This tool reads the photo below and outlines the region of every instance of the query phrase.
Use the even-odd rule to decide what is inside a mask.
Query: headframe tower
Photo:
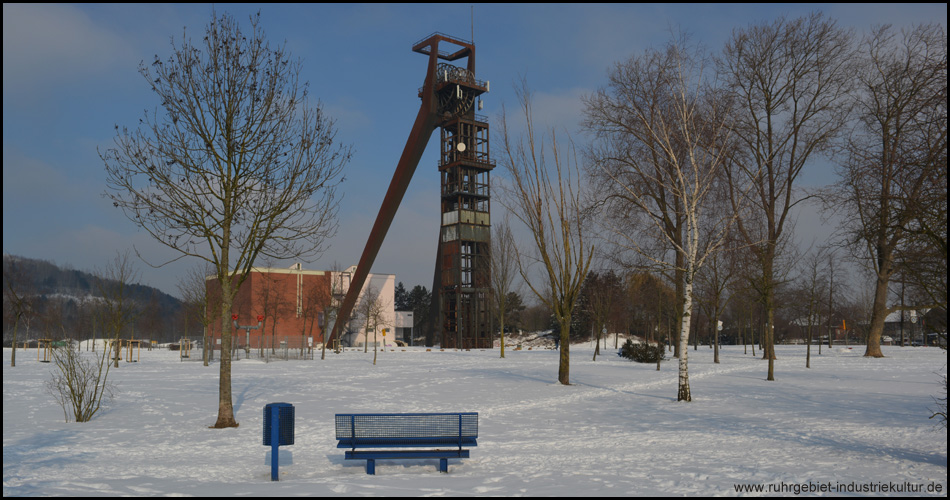
[[[475,45],[471,42],[439,33],[434,33],[412,45],[412,50],[429,57],[425,81],[419,93],[422,103],[391,182],[328,340],[338,337],[353,307],[433,131],[440,127],[440,152],[438,168],[441,176],[441,219],[430,309],[429,329],[426,333],[426,344],[432,346],[437,337],[443,347],[472,348],[492,347],[490,303],[491,299],[490,274],[490,173],[494,166],[489,154],[489,127],[486,118],[476,114],[481,94],[488,92],[489,83],[475,78]],[[467,57],[466,67],[450,64]],[[455,47],[454,51],[440,50],[440,46]]]

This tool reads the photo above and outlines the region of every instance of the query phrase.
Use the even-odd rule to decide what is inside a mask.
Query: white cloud
[[[126,59],[132,55],[132,50],[121,38],[99,26],[85,13],[75,6],[56,4],[5,4],[3,6],[3,84],[5,97],[10,93],[17,95],[30,93],[62,81],[95,74],[109,67],[117,61]]]
[[[568,144],[568,138],[578,146],[584,141],[582,125],[584,110],[583,96],[591,94],[594,90],[583,88],[553,89],[549,91],[536,91],[533,82],[529,79],[527,83],[531,93],[531,110],[534,128],[535,138],[538,143],[550,144],[552,130],[555,134],[561,148]],[[516,142],[526,134],[526,125],[524,113],[513,92],[508,92],[503,99],[508,128],[512,139]],[[492,119],[493,147],[500,147],[502,107],[499,103],[497,113],[493,113]],[[500,150],[495,150],[496,160],[499,160]]]

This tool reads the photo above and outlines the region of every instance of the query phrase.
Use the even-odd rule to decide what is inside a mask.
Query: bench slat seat
[[[375,474],[375,459],[440,458],[440,471],[447,472],[447,458],[469,458],[469,451],[462,447],[477,446],[478,424],[478,414],[474,412],[458,413],[399,413],[377,414],[335,414],[337,447],[351,449],[345,453],[345,459],[367,460],[367,474]],[[417,450],[397,450],[389,448],[417,448],[422,447],[437,447],[441,449]],[[362,451],[369,448],[373,451]]]
[[[345,452],[345,459],[392,459],[415,458],[469,458],[470,450],[452,450],[395,450],[351,451]]]
[[[456,437],[441,437],[439,438],[352,438],[341,439],[337,446],[339,448],[349,448],[353,449],[360,448],[389,447],[420,447],[443,446],[477,446],[477,439],[473,437],[464,437],[460,440]]]

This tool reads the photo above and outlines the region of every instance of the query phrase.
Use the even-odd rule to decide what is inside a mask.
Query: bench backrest
[[[336,429],[336,439],[340,440],[339,447],[382,446],[420,446],[443,445],[475,446],[478,433],[478,414],[474,412],[458,413],[340,414],[335,415]]]

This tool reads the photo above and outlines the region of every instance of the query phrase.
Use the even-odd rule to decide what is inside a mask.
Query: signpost
[[[239,326],[237,321],[238,315],[233,313],[232,318],[235,329],[244,328],[246,332],[246,343],[245,345],[246,357],[249,357],[250,347],[249,334],[250,330],[255,329],[261,329],[264,316],[260,315],[257,316],[258,324],[256,325]]]

